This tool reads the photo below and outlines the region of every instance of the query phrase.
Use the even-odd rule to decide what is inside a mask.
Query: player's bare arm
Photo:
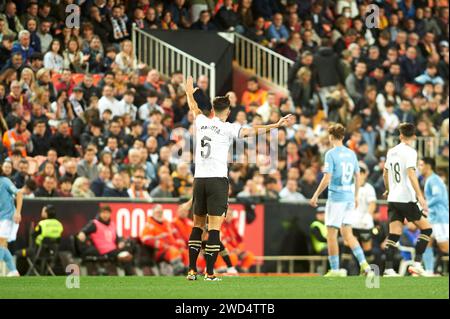
[[[21,212],[23,204],[23,194],[22,190],[19,190],[16,194],[16,209],[15,213],[13,217],[15,223],[20,223],[21,219]]]
[[[414,168],[408,168],[407,170],[407,174],[413,188],[416,194],[416,196],[423,210],[423,213],[426,214],[428,210],[427,202],[426,201],[422,193],[417,176]]]
[[[314,207],[316,207],[318,206],[317,201],[318,203],[318,199],[321,194],[328,186],[331,178],[331,174],[327,173],[324,173],[324,175],[316,191],[313,196],[310,200],[310,205]]]
[[[280,119],[277,123],[266,125],[256,125],[249,128],[242,128],[240,132],[239,137],[242,138],[250,136],[256,136],[259,134],[263,134],[273,129],[279,128],[285,126],[289,123],[289,121],[293,119],[293,115],[289,114]]]
[[[194,88],[193,84],[193,80],[192,76],[190,76],[186,79],[185,84],[185,89],[187,97],[187,100],[190,111],[194,112],[195,117],[196,116],[202,113],[198,106],[197,102],[195,101],[194,94],[199,88]]]
[[[383,172],[383,179],[385,187],[385,192],[383,193],[383,197],[387,198],[387,197],[389,193],[389,179],[388,170],[385,168]]]

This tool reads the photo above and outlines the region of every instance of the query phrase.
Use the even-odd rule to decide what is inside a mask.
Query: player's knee
[[[206,216],[204,216],[194,215],[194,227],[202,228],[203,229],[205,227],[206,223]]]
[[[223,219],[223,217],[219,216],[209,216],[208,230],[215,230],[219,231],[221,228],[222,223]]]

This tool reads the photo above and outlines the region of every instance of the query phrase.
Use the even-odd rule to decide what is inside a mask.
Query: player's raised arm
[[[192,76],[190,76],[186,79],[185,84],[185,89],[187,97],[187,100],[190,111],[194,112],[195,117],[196,116],[202,113],[198,106],[197,102],[195,101],[194,94],[199,88],[194,89]]]
[[[239,137],[242,138],[249,136],[255,136],[262,133],[264,134],[272,129],[281,128],[279,127],[285,126],[292,119],[293,115],[289,114],[280,119],[277,123],[266,125],[256,125],[249,128],[243,128],[240,130]]]
[[[421,190],[418,179],[417,177],[415,168],[411,167],[407,169],[407,174],[413,188],[416,194],[416,196],[422,208],[425,213],[428,211],[428,206],[426,201]]]

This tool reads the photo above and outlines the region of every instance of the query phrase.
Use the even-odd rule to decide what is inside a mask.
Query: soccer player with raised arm
[[[287,115],[275,124],[256,126],[249,128],[243,128],[239,125],[226,122],[230,111],[230,102],[228,96],[219,96],[213,99],[212,115],[211,119],[202,114],[194,98],[193,78],[189,76],[185,83],[185,87],[189,108],[195,115],[194,130],[196,150],[194,159],[195,163],[193,202],[194,226],[188,242],[189,250],[189,270],[187,280],[197,280],[196,262],[202,246],[202,233],[208,217],[208,239],[205,247],[206,271],[205,280],[212,281],[220,280],[214,274],[214,265],[220,250],[220,231],[228,206],[228,191],[229,187],[228,176],[228,153],[234,139],[249,136],[254,136],[285,125],[292,115]]]
[[[429,210],[429,220],[432,226],[433,233],[433,237],[436,241],[439,249],[442,253],[448,255],[449,251],[449,205],[448,192],[446,186],[440,177],[435,172],[435,160],[429,157],[425,157],[419,161],[419,170],[421,174],[425,179],[424,191]],[[423,260],[425,268],[427,274],[432,275],[434,274],[434,255],[432,245],[432,239],[430,242],[423,255]]]
[[[412,146],[416,136],[414,124],[409,123],[401,123],[399,127],[400,137],[400,143],[388,151],[383,175],[388,203],[389,225],[389,233],[386,243],[385,253],[386,255],[384,277],[395,277],[399,276],[393,268],[393,261],[399,239],[402,233],[405,219],[415,224],[420,230],[420,234],[415,247],[415,257],[414,264],[408,268],[410,273],[422,276],[426,275],[421,263],[423,254],[430,240],[432,229],[426,214],[428,210],[426,201],[422,193],[416,173],[417,159],[417,152]],[[421,209],[417,204],[417,200],[421,206]]]
[[[23,196],[22,191],[18,190],[11,181],[11,180],[6,177],[0,175],[0,260],[4,261],[9,271],[7,276],[12,277],[20,276],[14,263],[13,258],[8,248],[8,242],[15,241],[21,217],[21,212],[23,200]],[[15,207],[15,199],[18,207]]]
[[[324,276],[331,277],[342,277],[347,275],[340,270],[339,261],[338,231],[340,230],[345,241],[348,245],[357,259],[360,265],[362,274],[373,276],[370,266],[367,262],[363,251],[358,241],[353,234],[352,227],[354,220],[354,210],[357,206],[357,202],[359,187],[359,165],[355,153],[343,145],[345,130],[344,126],[340,124],[332,124],[328,129],[330,142],[333,147],[325,155],[325,162],[324,175],[315,193],[309,202],[313,207],[317,207],[318,196],[328,187],[328,198],[325,210],[325,223],[327,230],[328,257],[331,270]]]

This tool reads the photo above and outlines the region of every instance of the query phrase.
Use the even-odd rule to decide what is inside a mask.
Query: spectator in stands
[[[45,54],[44,57],[44,67],[54,72],[59,73],[63,70],[64,66],[64,59],[62,56],[62,50],[61,43],[58,39],[54,39],[50,42],[49,49]]]
[[[247,87],[242,96],[241,101],[247,112],[248,112],[250,108],[250,104],[253,102],[257,103],[258,106],[264,104],[266,100],[267,96],[267,91],[259,87],[258,81],[256,77],[250,77],[247,81]]]
[[[94,84],[93,78],[92,74],[88,74],[90,73],[84,75],[83,80],[79,85],[79,86],[83,91],[83,96],[86,101],[90,101],[91,96],[98,95],[98,91]]]
[[[53,37],[50,31],[51,29],[52,24],[50,20],[44,19],[46,20],[39,20],[39,27],[37,33],[36,33],[38,38],[39,38],[41,50],[39,52],[44,53],[48,51],[50,47]]]
[[[59,179],[59,187],[57,190],[57,196],[60,197],[73,197],[72,192],[72,179],[66,176],[64,176]]]
[[[14,36],[12,35],[8,35],[8,34],[3,36],[1,40],[0,51],[0,71],[4,67],[11,56],[14,40]]]
[[[5,6],[5,12],[0,14],[0,18],[1,18],[6,22],[5,25],[5,33],[11,33],[15,36],[21,31],[24,29],[16,13],[17,13],[17,9],[16,4],[12,1],[8,1]]]
[[[270,42],[269,46],[273,48],[274,48],[278,45],[284,43],[288,40],[289,36],[289,32],[285,25],[283,23],[283,15],[280,13],[275,13],[273,16],[273,20],[271,25],[270,26],[267,31],[267,35],[268,39]]]
[[[96,198],[97,197],[101,197],[104,191],[106,184],[106,183],[110,181],[111,173],[111,169],[106,166],[102,166],[98,168],[99,172],[98,174],[98,178],[92,181],[90,187]]]
[[[175,193],[174,185],[172,177],[168,174],[163,174],[163,175],[159,177],[159,185],[154,188],[150,193],[151,198],[170,198],[174,197],[174,191]]]
[[[89,57],[87,61],[87,67],[90,73],[99,73],[104,72],[105,66],[104,68],[105,62],[105,51],[103,50],[100,38],[98,36],[94,35],[90,41],[88,47],[83,50],[84,55]]]
[[[36,72],[36,82],[38,86],[39,89],[49,92],[51,102],[56,100],[56,91],[51,79],[50,69],[43,68]]]
[[[164,81],[161,80],[160,73],[155,69],[153,69],[148,72],[146,80],[144,84],[144,86],[147,90],[151,90],[157,93],[162,97],[169,96],[169,93]]]
[[[103,88],[102,96],[99,100],[98,104],[98,108],[101,115],[104,111],[108,109],[112,112],[112,116],[119,115],[120,117],[119,110],[119,102],[115,97],[113,93],[113,87],[110,85],[105,85]]]
[[[286,186],[279,192],[280,199],[291,201],[300,201],[305,200],[305,198],[302,194],[297,191],[298,187],[297,180],[291,179],[290,179],[286,182]]]
[[[12,54],[17,52],[21,54],[22,56],[22,60],[26,63],[28,62],[31,56],[34,52],[34,50],[30,45],[30,36],[31,38],[30,32],[26,30],[23,30],[19,32],[19,42],[14,43],[12,50]]]
[[[399,108],[395,110],[395,113],[400,121],[401,122],[415,123],[415,116],[414,114],[412,105],[410,101],[405,99],[401,101],[400,106]]]
[[[75,83],[72,77],[72,71],[69,69],[63,69],[62,74],[60,79],[55,86],[56,91],[66,91],[69,97],[71,95],[73,90],[75,86]]]
[[[162,14],[161,25],[161,29],[164,30],[178,30],[178,25],[173,21],[171,12],[170,11],[166,11]]]
[[[174,189],[176,197],[183,197],[192,195],[193,180],[193,176],[189,169],[188,163],[180,162],[177,167],[176,171],[172,173],[172,176],[174,185]]]
[[[124,188],[124,181],[122,175],[118,173],[115,173],[112,178],[111,182],[108,182],[105,187],[103,192],[102,197],[129,197],[128,193],[126,188]]]
[[[406,54],[400,58],[401,71],[406,82],[411,83],[413,83],[415,78],[421,74],[423,69],[420,63],[417,59],[417,51],[414,47],[410,47],[406,50]]]
[[[18,169],[12,177],[13,182],[14,184],[17,188],[21,188],[24,186],[26,181],[31,178],[31,177],[29,173],[29,162],[24,158],[23,158],[19,161],[18,168]],[[3,173],[5,171],[3,167],[2,169]]]
[[[136,119],[138,109],[137,108],[134,104],[134,91],[130,90],[126,90],[123,96],[122,100],[119,101],[117,105],[117,114],[115,115],[123,116],[126,114],[130,115],[131,119],[134,120]]]
[[[206,10],[202,10],[204,11],[201,11],[198,20],[191,25],[191,29],[196,30],[209,31],[213,31],[217,30],[217,28],[215,24],[211,21],[211,15],[210,11]]]
[[[444,80],[438,75],[438,70],[436,65],[432,63],[428,63],[425,72],[415,78],[415,82],[421,85],[423,85],[427,83],[438,84],[444,84]]]
[[[147,30],[158,29],[159,25],[159,19],[156,12],[155,8],[151,7],[150,6],[147,10],[147,11],[144,22],[144,30]]]
[[[191,24],[188,8],[187,8],[185,0],[176,0],[169,4],[168,9],[171,13],[172,19],[173,17],[173,22],[179,26],[179,27],[187,29],[190,28]]]
[[[132,42],[129,40],[125,40],[120,44],[121,48],[121,51],[117,54],[115,58],[115,62],[117,65],[123,72],[128,73],[136,69],[137,67],[137,61],[134,55]]]
[[[57,197],[58,195],[56,190],[57,184],[57,182],[56,177],[52,176],[46,176],[43,181],[43,182],[42,186],[37,189],[34,193],[35,197]]]
[[[363,62],[358,62],[355,67],[355,69],[353,73],[349,75],[345,81],[345,85],[348,93],[356,105],[359,101],[363,98],[365,90],[369,84],[369,79],[366,75],[367,69],[367,65]]]
[[[293,102],[296,107],[301,109],[302,114],[312,116],[317,113],[317,109],[316,104],[313,98],[315,91],[311,84],[312,72],[306,67],[301,67],[298,71],[296,80],[294,82],[291,87],[291,94]]]
[[[61,121],[58,126],[58,130],[56,134],[51,137],[50,142],[50,147],[56,150],[59,156],[63,156],[76,157],[78,153],[75,147],[75,145],[70,134],[70,130],[68,122],[64,121]]]
[[[77,165],[77,175],[80,177],[84,177],[88,178],[89,181],[92,181],[98,178],[98,168],[96,164],[96,152],[95,148],[91,147],[88,146],[86,150],[85,151],[83,160],[80,161]]]
[[[215,20],[218,25],[219,29],[225,31],[234,31],[241,34],[244,32],[244,28],[239,25],[239,18],[238,14],[234,11],[233,4],[233,0],[223,0],[223,4],[216,14],[215,16]]]
[[[37,20],[34,18],[32,18],[27,21],[26,28],[26,29],[30,34],[30,46],[33,50],[34,52],[32,53],[42,52],[41,47],[40,40],[38,36],[36,31],[37,29]],[[31,54],[28,60],[30,63]]]
[[[131,262],[133,258],[132,254],[127,249],[124,241],[116,234],[116,225],[111,219],[111,208],[108,206],[101,206],[98,215],[86,225],[82,229],[77,235],[78,240],[83,243],[89,238],[93,245],[85,247],[82,252],[83,256],[105,256],[112,261],[117,262],[124,268],[126,275],[134,275],[134,270]]]
[[[300,55],[301,51],[303,47],[303,43],[299,32],[292,32],[289,36],[289,37],[286,43],[280,44],[276,50],[279,53],[293,61],[296,61]]]
[[[269,41],[267,40],[265,26],[265,21],[263,17],[258,17],[254,23],[251,27],[247,28],[245,35],[251,40],[265,46],[268,45]]]
[[[112,9],[111,15],[108,22],[110,24],[109,28],[113,31],[111,31],[109,39],[111,43],[117,43],[117,44],[126,39],[130,37],[129,30],[129,26],[127,22],[120,6],[116,5]]]
[[[95,195],[90,188],[90,183],[88,178],[84,177],[79,177],[74,180],[71,192],[72,196],[78,198],[93,198],[96,196]]]
[[[31,133],[26,129],[27,124],[25,120],[17,118],[13,122],[13,128],[5,132],[3,136],[2,142],[8,153],[10,155],[12,154],[13,150],[17,149],[19,142],[23,149],[22,153],[24,157],[31,149],[32,147],[31,137]]]
[[[150,200],[151,198],[148,192],[145,188],[146,188],[146,179],[145,170],[142,168],[136,168],[133,173],[131,181],[132,182],[130,187],[127,191],[130,198],[141,199]]]

